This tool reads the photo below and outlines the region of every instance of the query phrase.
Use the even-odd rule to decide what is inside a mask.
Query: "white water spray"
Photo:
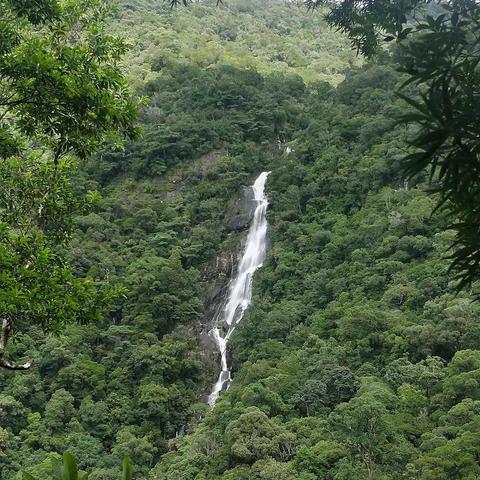
[[[267,246],[267,232],[268,224],[266,218],[268,202],[264,192],[265,185],[269,172],[262,172],[256,180],[252,187],[256,204],[252,223],[248,234],[244,252],[240,262],[236,276],[230,281],[228,299],[225,305],[216,316],[215,326],[209,333],[213,338],[221,355],[221,371],[208,399],[209,405],[213,407],[221,392],[228,389],[232,380],[230,368],[227,359],[227,343],[251,302],[252,292],[252,281],[255,271],[262,266],[266,256]]]

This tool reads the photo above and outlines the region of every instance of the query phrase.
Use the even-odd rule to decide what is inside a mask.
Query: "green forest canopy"
[[[50,480],[61,453],[67,448],[93,479],[118,479],[121,458],[131,456],[138,478],[288,480],[372,478],[471,479],[478,477],[478,390],[479,354],[478,307],[466,293],[453,296],[454,283],[444,256],[455,235],[445,211],[430,215],[438,199],[427,191],[429,177],[420,174],[407,183],[400,172],[410,131],[394,122],[409,110],[395,94],[403,80],[389,58],[359,68],[339,37],[296,6],[244,2],[231,10],[196,4],[177,15],[156,2],[132,3],[120,7],[112,30],[132,29],[136,43],[126,62],[138,93],[150,99],[140,114],[144,135],[119,149],[109,147],[59,177],[60,207],[71,213],[70,203],[94,189],[102,194],[93,211],[80,208],[68,226],[72,239],[65,254],[76,278],[123,292],[105,317],[99,314],[97,323],[67,325],[64,334],[54,337],[42,332],[41,325],[22,324],[22,332],[9,347],[11,357],[32,359],[35,367],[21,374],[2,372],[0,401],[2,456],[0,460],[1,476],[10,480],[23,467],[37,477]],[[227,258],[240,241],[228,222],[240,184],[248,184],[260,169],[272,170],[268,185],[273,249],[255,280],[255,301],[234,339],[235,381],[210,414],[199,400],[216,375],[217,361],[198,341],[209,285],[222,273],[214,269],[216,256]],[[336,71],[309,69],[311,49],[293,49],[303,62],[275,58],[270,45],[298,47],[298,30],[309,40],[321,30],[327,56],[339,49]],[[6,162],[12,196],[36,190],[23,171],[29,162]],[[233,36],[207,30],[208,50],[198,41],[187,48],[179,41],[230,20]],[[247,48],[253,48],[251,64],[244,64]],[[185,424],[189,436],[173,439]],[[81,307],[103,305],[88,298]],[[277,33],[291,22],[300,28]],[[221,52],[216,61],[208,60],[210,51]],[[290,65],[286,73],[277,71],[284,62]],[[314,80],[324,74],[329,83]],[[287,144],[294,153],[283,154]],[[156,56],[156,43],[164,47]]]

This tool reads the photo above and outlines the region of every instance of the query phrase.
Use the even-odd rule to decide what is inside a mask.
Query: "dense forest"
[[[416,127],[397,121],[416,107],[396,94],[408,75],[397,68],[403,52],[393,45],[369,61],[354,53],[346,36],[330,28],[319,13],[294,2],[233,0],[226,6],[204,1],[173,10],[162,0],[120,0],[107,19],[108,33],[124,36],[131,47],[122,51],[121,67],[139,103],[140,134],[127,130],[124,145],[112,139],[76,159],[66,158],[54,166],[32,153],[26,161],[2,160],[0,243],[0,308],[15,302],[16,310],[31,292],[31,303],[47,296],[49,308],[32,312],[42,320],[29,323],[30,306],[8,348],[8,357],[33,363],[22,371],[0,370],[0,479],[55,479],[62,454],[68,450],[91,480],[117,480],[124,457],[130,457],[135,478],[162,480],[449,480],[480,479],[480,312],[475,281],[458,293],[458,279],[449,268],[455,233],[450,212],[435,208],[443,192],[432,192],[428,168],[407,177],[402,165]],[[215,297],[224,290],[233,271],[250,223],[238,205],[243,191],[263,171],[270,171],[267,184],[270,251],[262,268],[255,274],[253,302],[228,345],[233,364],[232,384],[211,410],[205,399],[219,372],[218,352],[203,338]],[[35,290],[26,265],[20,272],[28,280],[24,291],[17,291],[9,271],[14,261],[3,222],[13,222],[7,206],[18,197],[22,216],[36,205],[22,200],[30,189],[40,199],[46,182],[54,184],[53,222],[42,227],[50,242],[40,255],[44,277],[65,279],[69,294],[60,298],[53,280]],[[123,117],[111,110],[105,117],[123,125]],[[54,241],[62,261],[48,257]],[[65,208],[75,212],[62,223]],[[30,248],[25,233],[18,244]],[[38,138],[25,147],[34,152]],[[26,225],[15,217],[17,231]]]

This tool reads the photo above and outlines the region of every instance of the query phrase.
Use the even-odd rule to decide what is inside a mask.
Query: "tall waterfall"
[[[227,353],[227,343],[251,302],[252,292],[252,279],[256,270],[261,267],[266,256],[267,246],[267,226],[266,214],[268,202],[264,192],[265,185],[269,172],[262,172],[255,181],[252,187],[256,204],[253,218],[248,235],[244,251],[236,275],[229,284],[228,299],[215,318],[215,326],[209,333],[213,338],[221,355],[221,371],[208,399],[209,405],[213,407],[221,392],[227,390],[231,382],[231,369],[228,364]]]

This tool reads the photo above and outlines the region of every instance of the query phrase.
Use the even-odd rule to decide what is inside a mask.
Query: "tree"
[[[359,394],[347,403],[343,403],[337,406],[330,416],[331,425],[340,431],[347,444],[352,445],[360,453],[362,461],[367,470],[369,480],[373,480],[376,467],[383,450],[391,441],[392,429],[387,420],[388,404],[392,402],[393,396],[384,386],[375,383],[360,390]]]
[[[309,417],[312,407],[319,407],[324,406],[327,389],[327,385],[321,381],[313,379],[308,379],[292,396],[288,401]]]
[[[311,447],[304,447],[300,448],[296,455],[293,463],[298,471],[306,471],[310,472],[316,476],[316,478],[331,478],[326,476],[331,468],[341,459],[347,457],[347,452],[343,446],[335,441],[327,440],[322,440]]]
[[[83,0],[76,2],[62,2],[55,0],[0,0],[0,151],[2,184],[0,190],[0,368],[27,370],[32,362],[18,364],[5,359],[8,341],[17,333],[34,323],[47,331],[57,332],[67,323],[73,321],[86,322],[97,317],[110,298],[96,289],[92,282],[75,278],[59,248],[65,244],[71,232],[73,214],[83,208],[81,199],[76,196],[70,184],[71,161],[59,165],[61,157],[69,153],[82,157],[89,155],[105,140],[135,135],[136,107],[121,73],[119,62],[127,46],[122,40],[106,33],[104,21],[108,12],[107,3],[102,0]]]
[[[283,425],[277,423],[256,407],[249,407],[238,419],[230,423],[225,433],[231,455],[233,459],[244,463],[253,463],[259,459],[275,458],[286,461],[293,457],[296,447],[296,439],[295,435],[287,431]]]
[[[134,459],[135,464],[141,468],[144,473],[148,472],[148,469],[152,467],[153,459],[156,457],[157,449],[150,441],[147,436],[141,436],[136,435],[133,427],[126,427],[118,432],[115,443],[112,449],[112,454],[119,459],[124,458],[127,456]]]
[[[9,395],[0,394],[0,424],[8,428],[13,431],[17,432],[19,429],[19,423],[21,426],[24,415],[22,403]]]
[[[202,307],[197,286],[195,282],[198,272],[192,268],[188,269],[183,268],[179,250],[174,250],[168,259],[155,256],[146,256],[129,266],[128,271],[127,284],[130,291],[126,303],[124,317],[149,327],[159,335],[163,334],[175,323],[188,321],[201,316]]]
[[[420,479],[425,480],[444,480],[477,478],[480,472],[478,461],[480,434],[480,426],[479,415],[480,403],[467,398],[450,409],[442,419],[442,425],[431,432],[423,435],[421,449],[422,453],[416,461],[420,471]]]
[[[63,154],[72,151],[81,156],[85,156],[93,152],[106,136],[122,134],[133,136],[135,132],[136,109],[119,66],[119,62],[127,47],[124,41],[106,33],[104,21],[109,10],[105,0],[82,0],[75,2],[61,2],[57,0],[1,0],[0,5],[1,17],[0,79],[0,156],[5,158],[22,152],[22,138],[34,139],[51,148],[56,163]]]
[[[470,398],[476,400],[480,400],[480,352],[477,350],[461,350],[456,353],[446,370],[447,374],[442,386],[442,393],[440,398],[447,404],[452,404],[457,402],[464,398]]]
[[[74,416],[76,412],[74,405],[74,398],[69,392],[64,389],[59,389],[54,392],[45,407],[45,423],[49,431],[54,433],[63,432],[66,426]]]

